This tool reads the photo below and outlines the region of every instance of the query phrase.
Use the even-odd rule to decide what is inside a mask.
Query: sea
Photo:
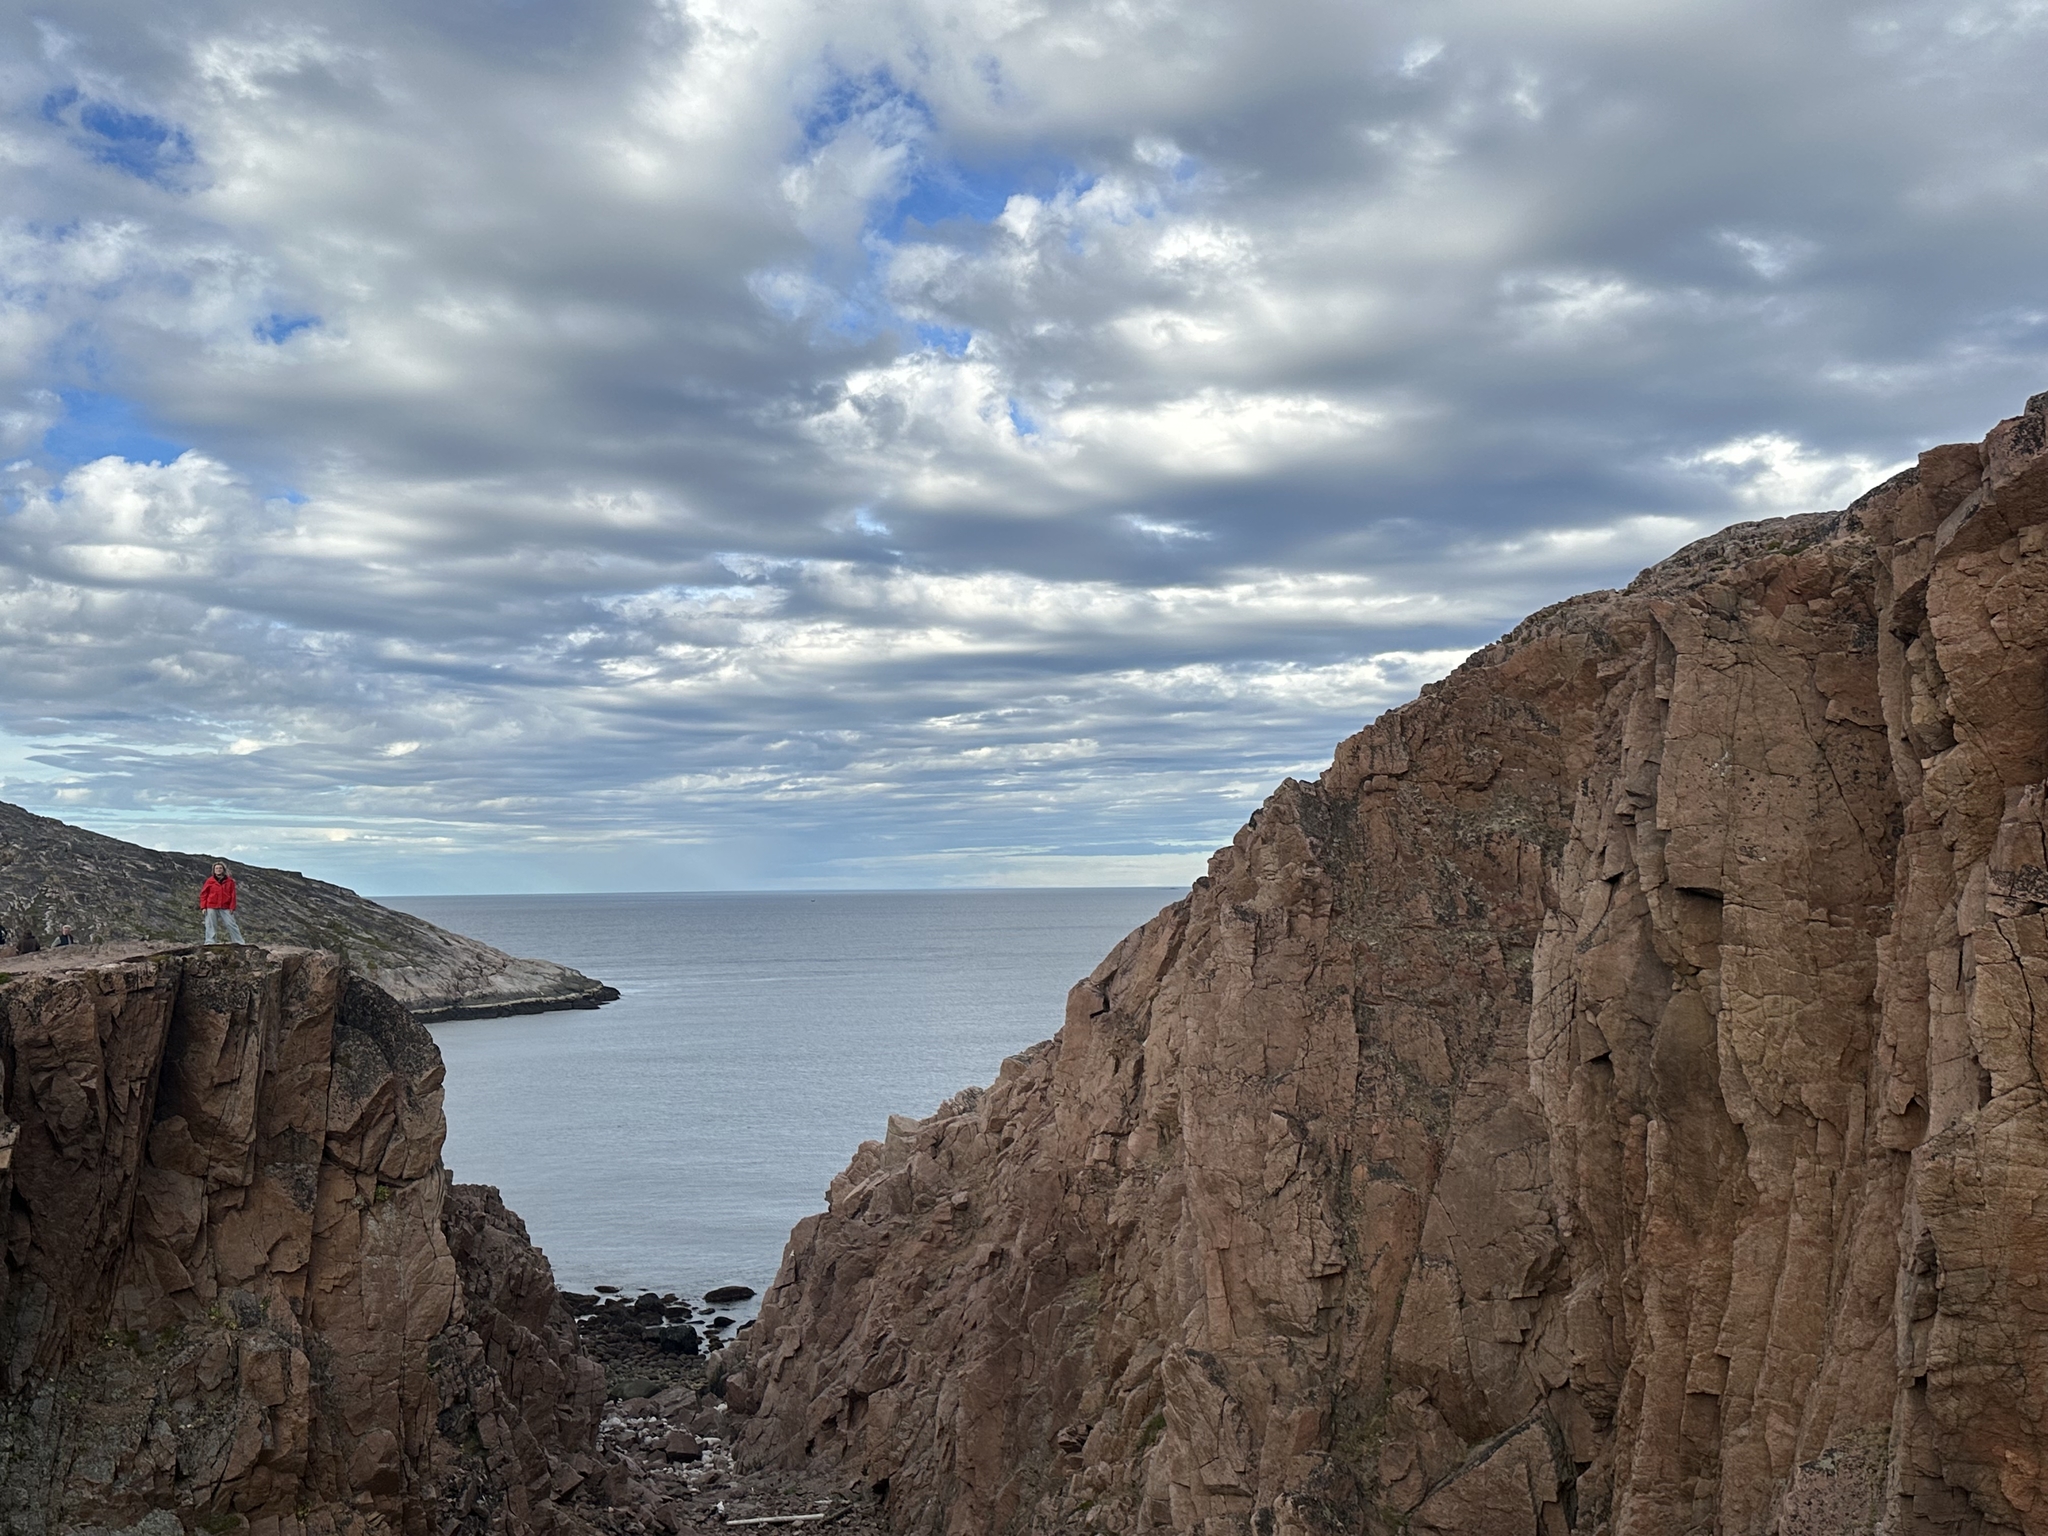
[[[1127,933],[1181,894],[1173,888],[770,894],[501,895],[386,898],[384,903],[517,954],[559,961],[618,988],[622,998],[599,1009],[432,1025],[446,1064],[447,1162],[458,1181],[495,1184],[552,1262],[559,1285],[586,1291],[599,1284],[696,1296],[717,1285],[768,1288],[794,1222],[823,1208],[825,1188],[863,1140],[882,1138],[891,1112],[923,1117],[964,1086],[990,1084],[1003,1058],[1056,1032],[1066,994]],[[759,1303],[723,1309],[743,1321]]]

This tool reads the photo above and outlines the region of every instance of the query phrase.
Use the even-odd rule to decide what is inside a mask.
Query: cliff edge
[[[619,997],[616,990],[565,966],[542,960],[520,958],[302,874],[237,863],[233,869],[239,886],[242,928],[252,943],[330,949],[426,1021],[590,1008]],[[13,937],[27,927],[48,944],[61,924],[72,924],[81,943],[120,941],[188,942],[199,935],[198,892],[214,862],[208,857],[147,849],[0,803],[0,923]]]
[[[1843,512],[1738,526],[1692,546],[1632,583],[1549,608],[1344,744],[1316,783],[1285,782],[1185,897],[1134,933],[1071,996],[1059,1035],[1006,1063],[998,1081],[864,1146],[790,1244],[727,1399],[758,1410],[744,1452],[762,1465],[821,1458],[876,1492],[896,1529],[921,1532],[1454,1533],[1458,1536],[2048,1532],[2048,612],[2048,395],[1977,444],[1941,447]]]
[[[539,1536],[588,1530],[549,1501],[594,1463],[604,1374],[575,1351],[575,1328],[540,1257],[490,1189],[452,1187],[442,1162],[441,1058],[405,1008],[323,952],[113,948],[9,958],[0,985],[0,1195],[8,1216],[0,1286],[0,1527],[14,1536],[175,1536],[198,1531],[256,1536]]]

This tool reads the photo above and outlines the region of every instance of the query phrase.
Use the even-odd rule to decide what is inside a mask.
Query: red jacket
[[[202,888],[199,905],[202,910],[219,910],[234,911],[236,907],[236,885],[232,876],[224,878],[209,876]]]

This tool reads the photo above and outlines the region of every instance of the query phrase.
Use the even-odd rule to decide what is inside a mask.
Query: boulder
[[[643,1330],[643,1338],[665,1352],[693,1356],[699,1353],[702,1339],[696,1328],[686,1322],[649,1327]]]

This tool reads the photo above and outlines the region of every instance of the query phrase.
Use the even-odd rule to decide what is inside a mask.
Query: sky
[[[2048,5],[1286,0],[320,0],[72,0],[3,4],[0,22],[0,798],[140,842],[295,868],[375,893],[1184,883],[1283,777],[1318,773],[1336,742],[1547,602],[1610,584],[1728,522],[1840,506],[1935,442],[1976,439],[2048,381]]]

